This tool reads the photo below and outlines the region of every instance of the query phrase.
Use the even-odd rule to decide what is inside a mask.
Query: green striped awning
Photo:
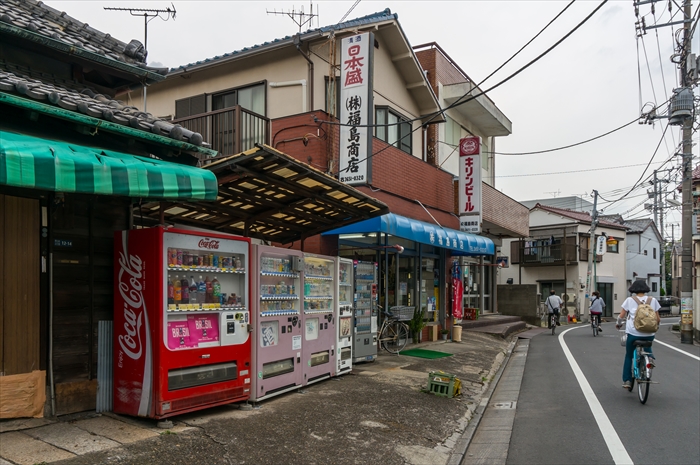
[[[5,131],[0,131],[0,185],[4,185],[53,191],[125,196],[155,199],[187,200],[192,199],[213,201],[217,199],[218,185],[216,176],[208,170],[148,158]]]

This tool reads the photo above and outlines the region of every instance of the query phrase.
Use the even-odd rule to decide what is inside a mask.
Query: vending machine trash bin
[[[439,396],[451,398],[461,394],[461,382],[455,375],[446,373],[441,371],[430,372],[428,376],[428,392]]]
[[[461,342],[462,328],[460,325],[455,324],[454,326],[453,324],[453,329],[452,340],[455,342]]]

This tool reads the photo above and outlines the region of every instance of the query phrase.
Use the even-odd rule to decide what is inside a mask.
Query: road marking
[[[560,344],[587,401],[590,409],[597,423],[603,437],[616,465],[633,463],[617,433],[594,393],[591,387],[571,353],[564,340],[564,335],[570,331],[581,327],[564,330],[558,337]]]
[[[654,343],[662,344],[663,345],[669,348],[686,355],[690,357],[700,361],[700,357],[696,356],[685,351],[679,349],[673,346],[663,342],[655,338]]]

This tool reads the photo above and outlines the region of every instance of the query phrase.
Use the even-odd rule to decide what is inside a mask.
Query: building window
[[[325,112],[337,118],[339,116],[340,102],[340,77],[335,77],[332,81],[327,75],[325,78]]]
[[[647,256],[648,255],[647,250],[644,250],[643,253],[644,256]]]
[[[656,259],[657,257],[656,248],[653,248],[653,258]]]
[[[263,116],[266,114],[265,105],[265,83],[233,89],[232,89],[212,96],[212,110],[218,110],[232,107],[237,105]]]
[[[612,241],[606,243],[606,251],[609,252],[614,253],[618,253],[619,251],[619,243],[618,241],[612,242]]]
[[[656,282],[652,282],[652,292],[657,292],[657,284]]]
[[[405,118],[387,107],[376,107],[376,122],[375,137],[399,148],[403,151],[412,154],[412,124]]]

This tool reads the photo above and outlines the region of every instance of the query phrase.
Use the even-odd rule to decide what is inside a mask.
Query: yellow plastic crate
[[[428,376],[428,392],[439,396],[451,398],[461,394],[461,381],[454,375],[439,371],[436,372],[430,372]]]

